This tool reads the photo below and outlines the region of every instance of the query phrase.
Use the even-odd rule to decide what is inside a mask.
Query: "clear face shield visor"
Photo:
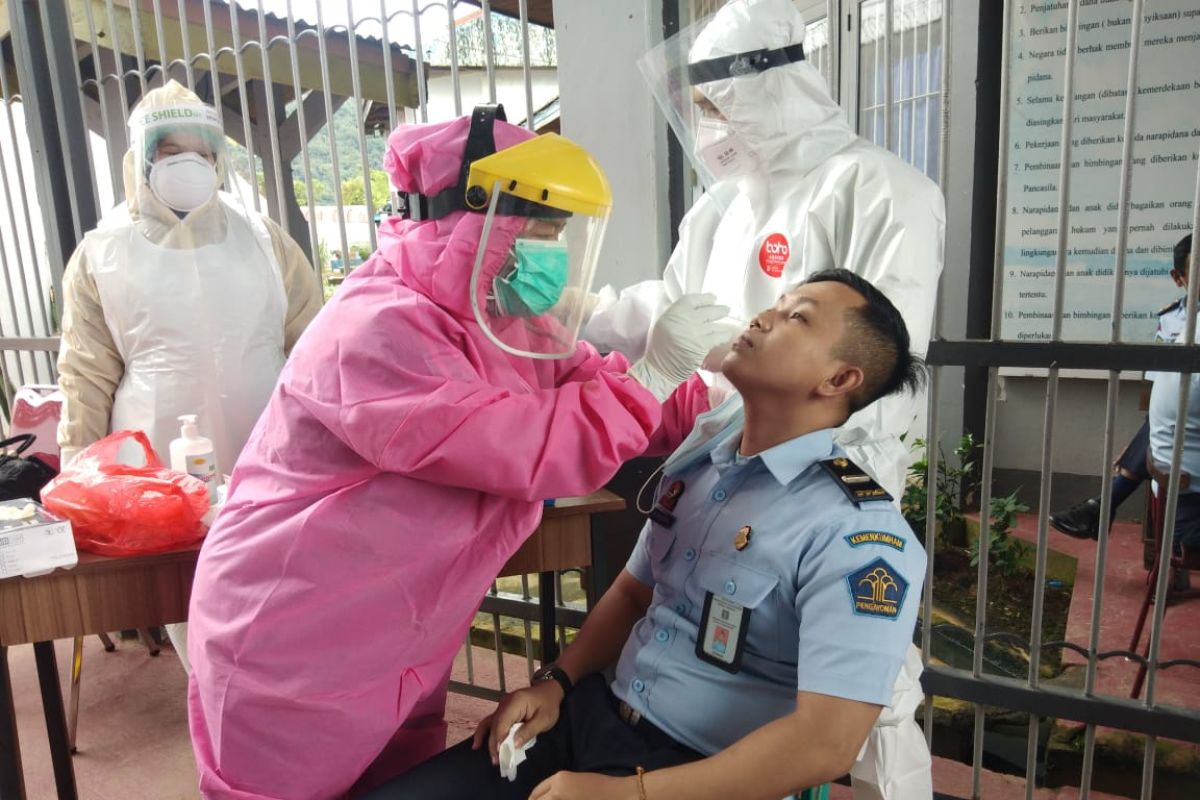
[[[183,103],[135,110],[130,119],[133,179],[146,185],[157,199],[173,211],[183,214],[190,213],[211,200],[228,176],[232,175],[221,121],[215,109],[202,104]]]
[[[592,214],[545,208],[528,215],[511,216],[513,208],[528,208],[529,202],[506,192],[501,181],[495,181],[492,188],[472,274],[470,290],[475,318],[489,339],[501,349],[513,355],[538,359],[559,359],[573,355],[585,320],[586,302],[594,280],[608,218],[608,209],[599,209]],[[499,220],[521,220],[521,229],[496,266]],[[506,223],[503,239],[510,240],[512,225]]]
[[[719,23],[719,13],[695,23],[657,45],[639,60],[639,66],[651,92],[705,188],[711,191],[720,184],[754,172],[760,168],[757,155],[730,121],[734,118],[732,81],[753,80],[766,70],[804,60],[803,45],[799,43],[780,48],[734,51],[719,42],[723,33],[712,25]]]

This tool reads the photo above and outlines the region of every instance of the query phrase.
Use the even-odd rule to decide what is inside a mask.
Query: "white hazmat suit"
[[[64,313],[58,366],[65,403],[58,434],[64,465],[84,447],[116,430],[144,430],[158,456],[166,462],[170,442],[180,435],[179,415],[198,414],[201,432],[213,441],[219,471],[230,472],[267,402],[289,351],[321,306],[320,285],[302,250],[271,221],[247,208],[237,197],[216,189],[229,171],[224,135],[217,112],[180,84],[172,81],[148,93],[130,114],[131,149],[124,159],[125,202],[112,209],[77,247],[64,275]],[[186,623],[166,626],[185,670],[190,670],[186,655]]]
[[[661,280],[646,281],[619,292],[603,289],[583,335],[602,349],[620,350],[633,359],[641,355],[650,324],[671,302],[686,293],[711,292],[740,320],[747,320],[812,273],[839,266],[862,276],[884,292],[903,314],[916,352],[924,356],[930,336],[943,251],[944,201],[938,186],[895,156],[857,136],[828,92],[823,77],[802,56],[805,22],[790,0],[732,0],[710,19],[679,33],[648,54],[641,64],[655,96],[709,189],[682,220],[677,246]],[[923,401],[920,397],[890,396],[851,416],[838,435],[838,443],[897,499],[901,495],[910,458],[899,437],[909,430]],[[712,104],[705,118],[694,100]]]

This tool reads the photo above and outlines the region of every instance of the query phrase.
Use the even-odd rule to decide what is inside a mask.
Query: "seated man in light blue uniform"
[[[1115,519],[1118,507],[1150,476],[1146,464],[1150,423],[1148,418],[1131,440],[1113,467],[1110,513],[1110,523]],[[1176,243],[1173,254],[1174,266],[1168,275],[1178,288],[1185,290],[1185,294],[1157,311],[1158,325],[1154,338],[1157,343],[1174,343],[1183,333],[1187,318],[1186,291],[1191,253],[1192,236],[1190,233]],[[1060,531],[1076,538],[1098,539],[1101,495],[1094,495],[1065,511],[1054,512],[1049,515],[1050,524]],[[1153,382],[1156,374],[1147,372],[1144,379]]]
[[[1173,536],[1174,550],[1178,554],[1184,549],[1192,553],[1200,552],[1200,374],[1192,374],[1189,379],[1191,384],[1186,412],[1181,461],[1181,471],[1188,476],[1188,484],[1180,488]],[[1181,374],[1176,372],[1154,372],[1149,409],[1149,440],[1151,457],[1158,469],[1167,472],[1172,461],[1180,387]],[[1182,572],[1177,576],[1178,588],[1187,588],[1187,574]],[[1166,487],[1159,487],[1159,491],[1166,491]]]
[[[473,737],[379,790],[370,798],[570,798],[772,800],[846,774],[891,694],[912,640],[927,556],[885,491],[833,445],[833,430],[853,413],[887,394],[916,388],[923,374],[899,312],[876,288],[847,270],[816,273],[755,318],[723,363],[723,371],[744,397],[744,414],[721,407],[701,418],[693,434],[666,464],[654,508],[625,570],[588,616],[587,623],[559,661],[536,672],[532,687],[509,694]],[[500,745],[517,722],[516,746],[538,736],[511,783],[497,769]],[[616,663],[616,679],[610,687],[600,673]]]

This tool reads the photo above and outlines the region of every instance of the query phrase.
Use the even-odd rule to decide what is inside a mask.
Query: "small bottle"
[[[170,443],[170,456],[171,468],[176,471],[185,473],[205,483],[208,489],[210,506],[217,503],[217,492],[220,481],[212,441],[199,435],[196,415],[183,415],[178,418],[182,424],[180,437]]]

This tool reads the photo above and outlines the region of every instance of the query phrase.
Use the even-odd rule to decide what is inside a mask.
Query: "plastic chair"
[[[1163,530],[1166,512],[1166,492],[1169,476],[1161,467],[1150,460],[1148,455],[1148,469],[1154,482],[1150,512],[1150,523],[1155,539],[1154,559],[1146,580],[1146,589],[1128,649],[1132,652],[1137,652],[1149,611],[1155,599],[1161,551],[1165,541],[1170,539]],[[1200,570],[1200,554],[1184,550],[1178,555],[1173,553],[1168,562],[1168,571],[1166,606],[1163,612],[1164,624],[1166,611],[1174,601],[1200,597],[1200,590],[1173,590],[1177,572],[1181,570]],[[1144,660],[1140,663],[1130,696],[1135,699],[1139,697],[1146,677],[1150,645],[1148,640],[1143,655]],[[1190,476],[1184,472],[1180,477],[1180,491],[1190,486]]]

